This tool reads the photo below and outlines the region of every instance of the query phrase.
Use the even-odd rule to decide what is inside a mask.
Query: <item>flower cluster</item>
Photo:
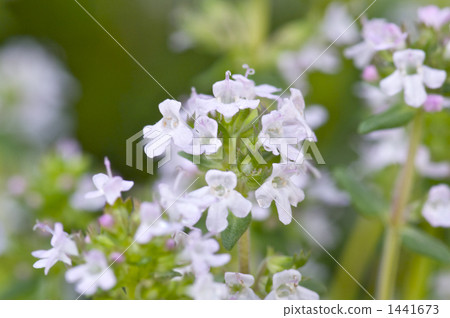
[[[373,85],[378,82],[382,93],[389,97],[394,96],[403,91],[405,104],[414,107],[423,107],[428,111],[436,111],[442,109],[446,103],[442,95],[427,92],[427,89],[435,90],[442,87],[447,78],[445,70],[436,69],[427,65],[426,60],[429,60],[424,43],[428,33],[424,31],[420,36],[418,40],[409,36],[409,32],[403,30],[398,26],[383,19],[363,20],[362,42],[346,49],[344,53],[346,57],[354,59],[355,65],[359,68],[363,69],[362,78]],[[418,9],[418,18],[421,24],[432,27],[438,30],[450,21],[448,14],[449,8],[441,9],[434,6],[429,6]],[[380,74],[388,74],[391,73],[380,81]],[[394,68],[385,66],[392,61]],[[437,64],[434,60],[429,63]]]
[[[313,143],[317,140],[307,118],[305,102],[300,91],[293,88],[289,97],[274,95],[280,90],[270,85],[257,85],[248,77],[255,72],[244,64],[245,75],[226,73],[225,80],[214,83],[211,96],[199,94],[193,88],[191,97],[183,104],[174,100],[167,100],[158,105],[163,118],[155,124],[144,127],[145,152],[151,160],[164,154],[169,157],[154,188],[154,199],[150,202],[122,201],[121,194],[132,189],[134,183],[113,175],[109,159],[105,159],[107,174],[99,173],[92,177],[96,189],[85,194],[84,201],[101,201],[105,208],[96,225],[89,228],[85,235],[80,233],[71,235],[62,231],[62,224],[56,223],[51,243],[53,248],[47,251],[34,251],[33,256],[39,258],[34,267],[45,267],[45,273],[60,260],[73,268],[68,269],[65,276],[68,283],[76,283],[75,290],[82,295],[106,295],[125,298],[121,287],[125,288],[127,297],[156,298],[164,291],[176,298],[189,297],[196,299],[319,299],[316,293],[300,286],[301,274],[296,270],[303,265],[293,260],[284,267],[277,267],[278,271],[259,273],[257,282],[251,274],[223,272],[225,283],[214,281],[215,274],[230,262],[230,254],[221,252],[222,248],[217,235],[228,242],[224,247],[230,250],[249,226],[251,217],[258,219],[267,218],[273,201],[282,224],[289,224],[292,219],[292,208],[305,199],[302,187],[310,171],[319,174],[308,160],[303,148],[305,142]],[[263,280],[273,282],[273,291],[259,292]],[[139,277],[133,276],[134,271],[141,273]],[[242,228],[237,235],[235,227]],[[276,110],[269,109],[276,103]]]

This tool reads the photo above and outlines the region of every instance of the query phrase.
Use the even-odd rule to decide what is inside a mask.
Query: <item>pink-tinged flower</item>
[[[243,197],[238,191],[234,190],[237,185],[237,178],[233,171],[221,171],[213,169],[207,172],[205,178],[208,185],[192,192],[188,195],[194,198],[201,199],[205,202],[205,206],[208,206],[208,215],[206,221],[206,226],[208,230],[214,233],[218,233],[224,231],[228,225],[227,217],[230,210],[236,217],[243,218],[247,216],[250,211],[252,206],[251,202]]]
[[[99,288],[106,291],[112,288],[116,285],[116,278],[112,269],[108,267],[107,261],[103,253],[98,250],[90,250],[84,256],[86,263],[69,269],[65,275],[66,281],[70,283],[76,283],[75,290],[79,293],[86,295],[93,295],[97,290]]]
[[[162,218],[162,214],[161,209],[159,205],[155,203],[143,202],[140,207],[140,219],[141,223],[136,232],[134,237],[137,243],[144,244],[148,243],[152,238],[158,236],[162,236],[172,234],[178,231],[182,228],[181,224],[168,222]]]
[[[207,273],[200,276],[196,277],[194,284],[189,288],[188,293],[194,300],[221,300],[226,299],[227,295],[227,289],[225,284],[215,282],[212,274]]]
[[[434,227],[450,227],[450,187],[445,184],[441,184],[431,188],[428,195],[428,198],[422,210],[422,214],[427,221]]]
[[[427,94],[425,86],[432,89],[440,88],[444,84],[447,75],[445,71],[431,68],[427,66],[423,65],[425,58],[425,54],[422,50],[408,49],[407,50],[399,51],[394,53],[394,63],[397,69],[395,72],[380,82],[380,87],[384,93],[390,96],[396,95],[403,90],[405,101],[408,105],[415,107],[419,107],[423,105],[427,98]]]
[[[319,295],[315,292],[299,285],[299,283],[301,280],[301,274],[296,270],[290,269],[292,270],[287,270],[274,274],[273,279],[273,284],[272,291],[266,296],[265,300],[319,300]]]
[[[181,103],[177,101],[168,99],[159,104],[159,110],[164,117],[154,125],[147,125],[143,130],[144,138],[148,139],[149,141],[144,150],[149,158],[153,158],[162,154],[163,154],[172,141],[177,146],[184,147],[192,143],[193,134],[189,126],[183,120],[180,113],[181,107]]]
[[[9,193],[13,196],[19,196],[25,193],[26,189],[27,191],[28,183],[27,181],[23,176],[17,175],[9,178],[7,182],[7,188]]]
[[[424,110],[428,112],[437,112],[441,111],[446,103],[446,102],[445,98],[441,95],[432,94],[428,95],[426,100],[423,106],[424,106]]]
[[[362,74],[362,79],[368,82],[374,82],[378,80],[379,80],[379,74],[377,69],[376,66],[372,65],[368,65],[370,66],[365,67]]]
[[[105,228],[112,228],[114,225],[115,224],[113,216],[109,214],[103,214],[103,215],[99,217],[98,221],[101,226]]]
[[[244,64],[243,67],[246,71],[245,75],[235,74],[232,77],[233,79],[242,84],[243,89],[242,90],[241,97],[242,97],[248,100],[253,100],[256,96],[264,98],[272,99],[274,100],[278,98],[278,95],[273,94],[280,91],[280,89],[270,85],[265,84],[256,86],[254,81],[247,78],[250,75],[252,75],[256,72],[252,69],[246,64]]]
[[[228,300],[258,300],[260,299],[250,287],[253,285],[255,281],[252,275],[233,272],[225,272],[225,282],[228,288]]]
[[[178,270],[179,272],[191,272],[198,277],[208,273],[211,267],[218,267],[224,265],[230,261],[230,254],[214,254],[220,250],[219,242],[207,236],[202,236],[201,230],[194,229],[188,234],[180,238],[184,247],[183,251],[180,253],[179,258],[180,263],[189,265]]]
[[[397,49],[403,48],[407,37],[407,33],[403,33],[401,29],[395,24],[386,22],[384,19],[372,19],[364,22],[363,29],[363,42],[349,48],[345,50],[344,54],[348,58],[354,59],[354,63],[358,68],[362,68],[368,65],[372,60],[377,51]]]
[[[124,262],[125,258],[123,254],[123,253],[118,252],[114,252],[109,255],[109,258],[112,262],[117,263],[119,264]]]
[[[129,181],[124,181],[121,177],[112,175],[110,161],[105,157],[105,165],[107,170],[107,174],[100,173],[93,176],[93,180],[94,184],[97,189],[98,190],[86,193],[85,198],[90,199],[96,198],[104,196],[106,201],[109,205],[113,205],[117,199],[121,197],[121,192],[129,191],[133,186],[135,182]]]
[[[291,179],[294,173],[293,172],[288,165],[282,164],[273,164],[273,170],[271,176],[264,182],[262,186],[255,191],[255,196],[260,207],[265,208],[269,208],[272,202],[275,201],[278,213],[279,219],[282,223],[286,225],[290,223],[292,219],[292,212],[291,205],[296,207],[298,203],[304,200],[305,196],[303,190],[296,186]]]
[[[433,4],[428,6],[422,7],[418,9],[418,16],[420,21],[427,26],[434,28],[436,30],[441,30],[442,26],[450,22],[450,9],[449,7],[441,9]]]
[[[47,275],[51,267],[56,264],[57,261],[61,261],[66,264],[71,265],[71,261],[70,256],[78,256],[78,251],[75,243],[66,232],[63,231],[63,225],[60,223],[55,223],[53,230],[46,226],[39,223],[34,228],[43,228],[47,231],[53,235],[51,241],[52,248],[48,250],[39,250],[32,252],[33,256],[41,259],[36,262],[33,265],[34,268],[45,268],[44,274]]]
[[[243,98],[246,94],[244,87],[244,85],[240,82],[230,79],[231,73],[230,71],[227,71],[225,80],[217,82],[212,86],[214,98],[213,102],[216,106],[216,110],[220,113],[226,118],[231,118],[242,109],[248,109],[246,108],[255,109],[259,104],[259,100],[247,99]]]

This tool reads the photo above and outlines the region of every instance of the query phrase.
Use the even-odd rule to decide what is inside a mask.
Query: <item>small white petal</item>
[[[427,94],[421,78],[417,73],[416,75],[411,75],[404,77],[404,86],[405,102],[409,105],[415,107],[421,107],[426,100]]]
[[[447,75],[445,71],[441,70],[434,69],[427,66],[423,66],[423,80],[426,86],[432,89],[436,89],[442,87],[446,79]]]
[[[227,200],[227,204],[232,213],[237,217],[242,218],[246,217],[249,213],[252,207],[252,203],[248,200],[243,197],[240,193],[234,190],[229,194],[229,196]]]
[[[397,70],[389,76],[382,80],[381,79],[380,86],[381,90],[386,94],[390,96],[392,96],[397,94],[402,91],[403,85],[403,81],[400,72]]]
[[[227,217],[228,215],[228,210],[226,206],[222,202],[218,202],[213,204],[209,207],[206,222],[206,226],[209,231],[213,233],[219,233],[225,230],[228,225]]]

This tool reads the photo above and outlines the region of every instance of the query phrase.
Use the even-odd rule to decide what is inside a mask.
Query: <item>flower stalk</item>
[[[248,228],[239,240],[238,244],[239,258],[239,272],[245,274],[251,273],[250,272],[250,266],[249,262],[250,250],[250,231]]]
[[[405,213],[412,189],[415,172],[415,162],[417,151],[421,141],[423,122],[423,111],[419,110],[415,116],[412,125],[410,142],[406,164],[404,166],[401,172],[395,189],[391,212],[385,237],[377,289],[377,299],[392,299],[394,295],[396,278],[398,269],[399,257],[401,246],[400,232],[405,222]]]

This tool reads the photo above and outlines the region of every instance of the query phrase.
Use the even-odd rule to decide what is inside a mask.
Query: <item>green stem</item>
[[[419,110],[415,116],[412,126],[410,141],[407,160],[401,172],[395,189],[390,218],[385,236],[384,244],[380,268],[380,273],[378,278],[377,295],[377,299],[391,299],[394,295],[397,272],[401,247],[400,232],[405,220],[405,212],[409,199],[413,185],[415,170],[415,161],[417,150],[421,141],[423,118],[423,111]]]
[[[261,263],[258,268],[257,273],[255,278],[254,289],[255,293],[259,294],[259,289],[260,281],[267,268],[267,258],[265,258]]]
[[[376,221],[363,218],[358,218],[346,243],[340,259],[342,266],[348,270],[357,281],[362,280],[367,270],[368,266],[372,262],[379,242],[383,233],[383,227],[381,223]],[[341,270],[337,270],[332,283],[329,294],[329,299],[338,299],[347,300],[356,299],[361,289],[349,276],[347,272]]]
[[[242,273],[246,274],[250,273],[249,263],[250,245],[250,233],[248,228],[239,240],[238,244],[239,256],[239,272]]]
[[[409,263],[410,264],[410,268],[408,272],[408,278],[405,283],[404,292],[404,299],[409,300],[417,300],[426,299],[427,288],[427,284],[429,277],[432,272],[433,266],[433,261],[426,257],[419,255],[414,255]]]

